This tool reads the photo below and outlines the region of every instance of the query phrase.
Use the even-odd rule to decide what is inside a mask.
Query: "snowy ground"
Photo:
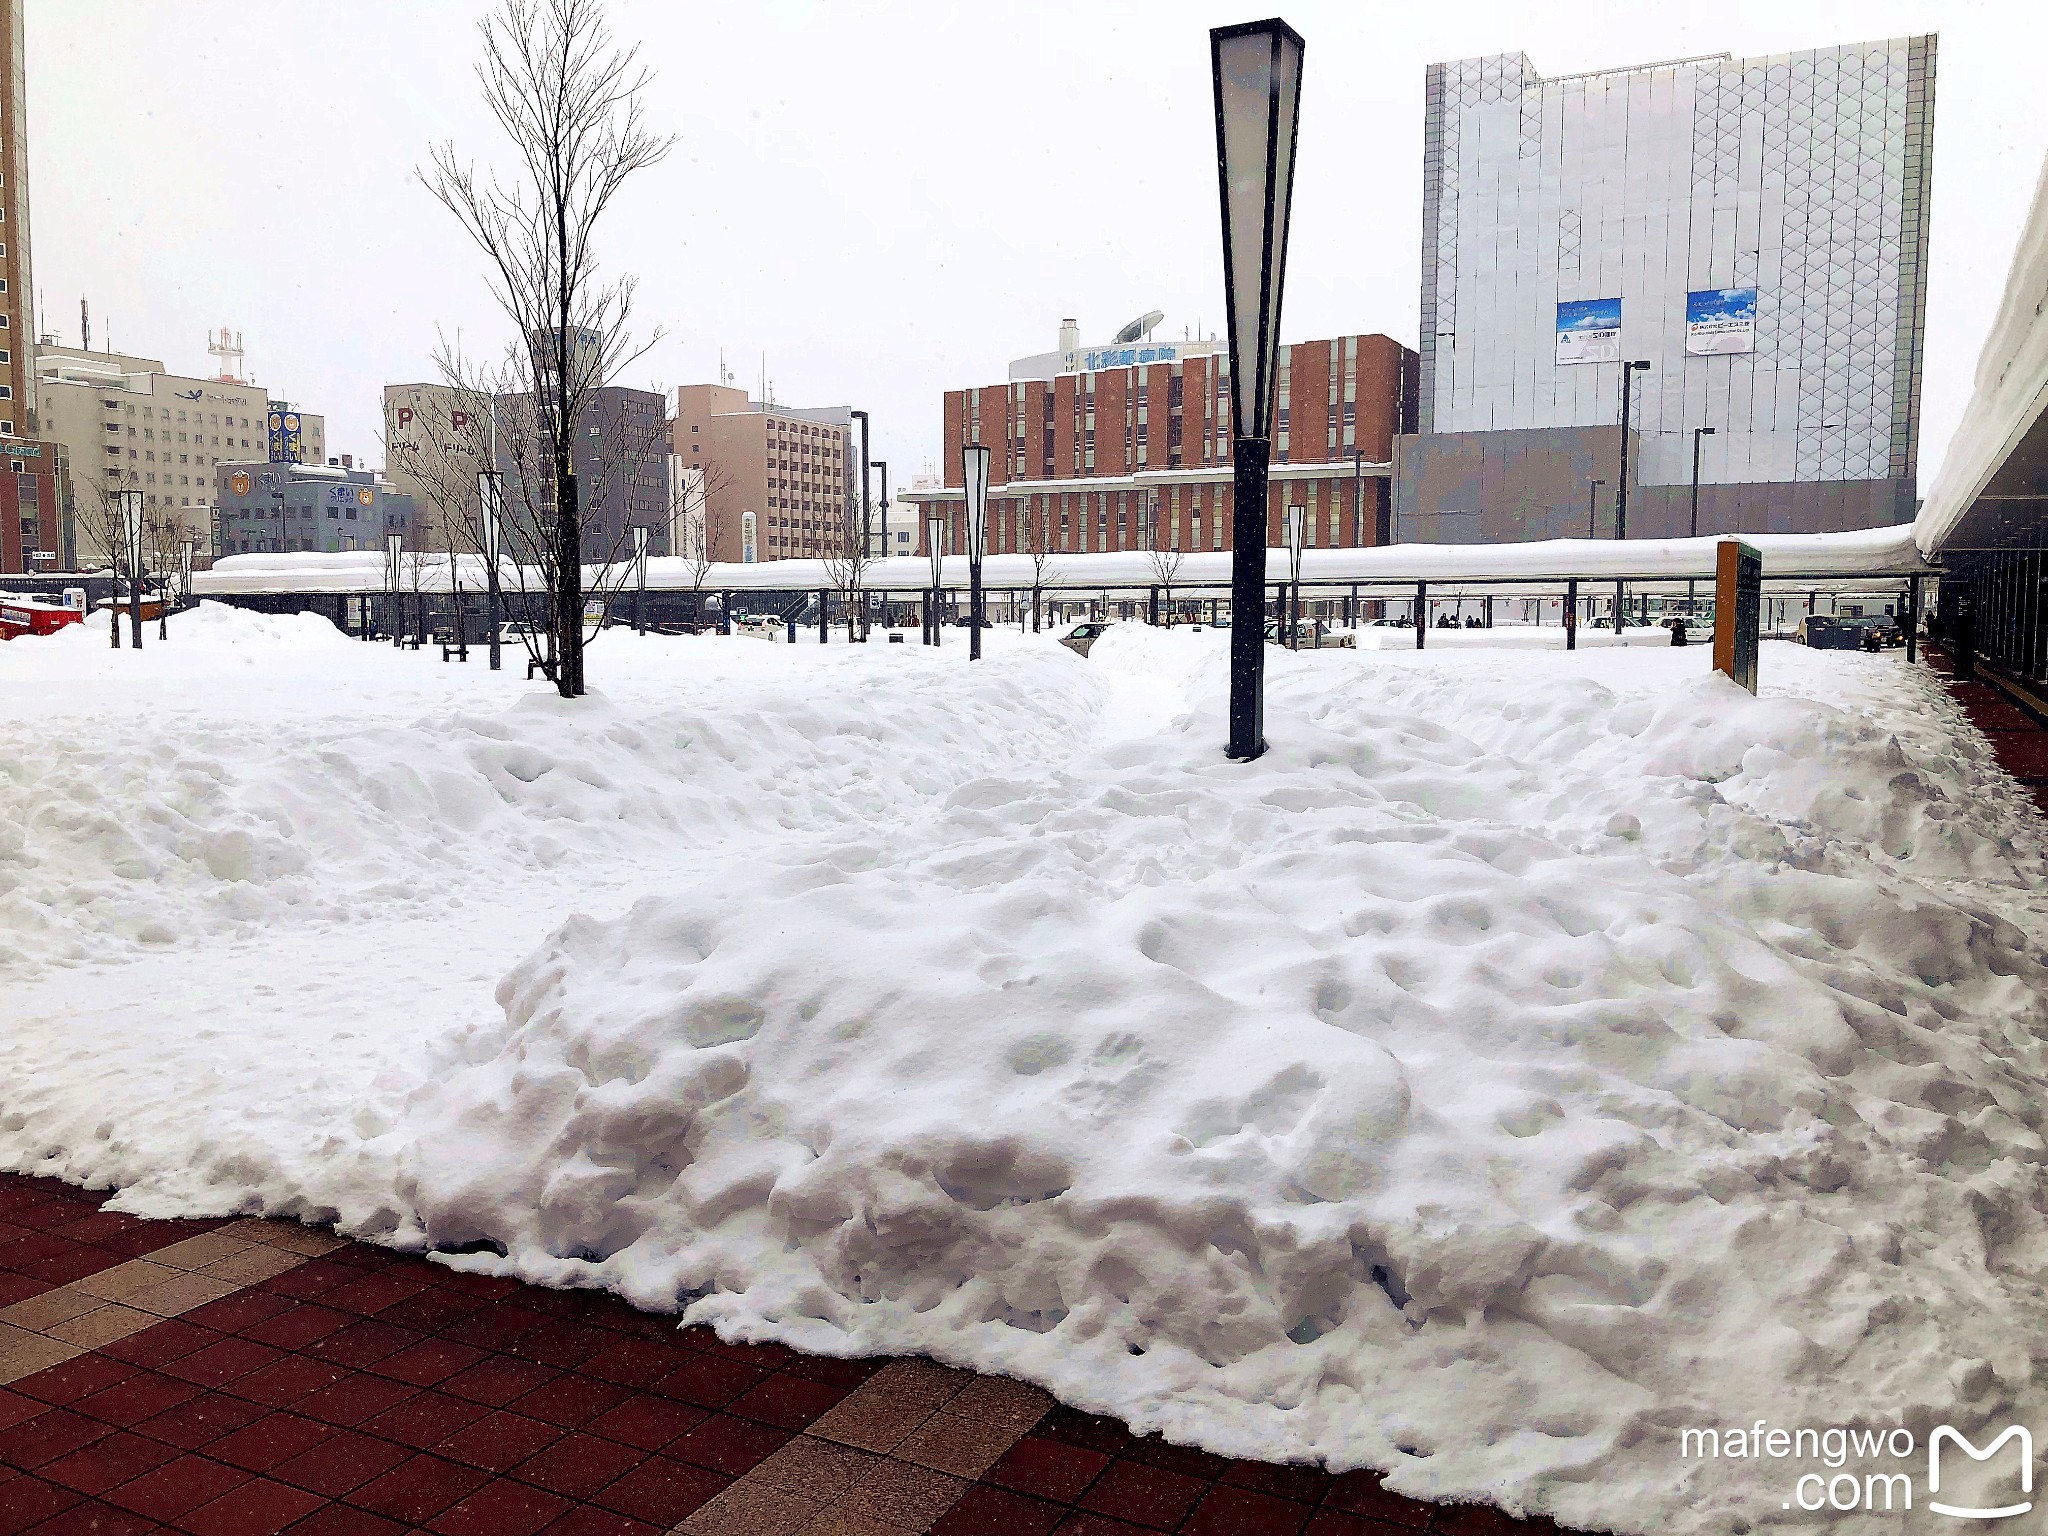
[[[324,624],[203,609],[137,658],[94,632],[0,647],[0,1165],[122,1187],[127,1210],[295,1214],[552,1283],[606,1286],[740,1334],[836,1353],[915,1350],[1044,1382],[1068,1400],[1231,1453],[1386,1467],[1402,1492],[1496,1500],[1615,1530],[1718,1532],[1816,1518],[1781,1509],[1805,1464],[1681,1458],[1681,1428],[1747,1426],[2048,1427],[2042,1081],[2048,1058],[2048,866],[2038,818],[1931,680],[1897,659],[1766,645],[1758,701],[1709,676],[1706,649],[1491,646],[1271,655],[1267,757],[1248,767],[1221,759],[1224,634],[1114,629],[1089,659],[1001,630],[977,669],[956,632],[943,649],[606,636],[591,657],[601,696],[568,706],[519,678],[345,641]]]

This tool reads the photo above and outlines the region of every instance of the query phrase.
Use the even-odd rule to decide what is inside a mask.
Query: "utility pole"
[[[1627,539],[1627,508],[1630,408],[1633,372],[1646,371],[1652,366],[1648,360],[1624,360],[1622,377],[1619,452],[1619,469],[1616,494],[1615,536],[1617,543]],[[1625,603],[1624,583],[1618,579],[1616,583],[1614,626],[1617,639],[1621,635],[1624,621]]]

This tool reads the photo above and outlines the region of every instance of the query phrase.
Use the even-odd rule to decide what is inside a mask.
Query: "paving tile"
[[[680,1525],[685,1536],[794,1536],[820,1512],[823,1504],[817,1493],[747,1481],[732,1484],[689,1514]]]
[[[119,1304],[108,1304],[46,1330],[47,1335],[66,1343],[93,1350],[129,1337],[157,1324],[161,1319],[147,1312]]]
[[[71,1359],[84,1352],[82,1347],[54,1340],[0,1323],[0,1385],[10,1384]]]
[[[1205,1484],[1197,1478],[1121,1458],[1103,1471],[1080,1501],[1083,1508],[1167,1531],[1175,1528],[1203,1493]]]
[[[821,1502],[833,1502],[859,1484],[878,1459],[871,1453],[804,1435],[789,1440],[748,1475],[747,1482],[815,1493]]]
[[[1432,1536],[1541,1536],[1558,1528],[1546,1518],[1516,1519],[1492,1507],[1476,1505],[1452,1505],[1438,1507],[1429,1529]]]
[[[258,1324],[292,1310],[294,1305],[286,1299],[253,1289],[246,1289],[195,1309],[186,1315],[190,1321],[231,1334],[241,1333]]]
[[[22,1476],[0,1484],[0,1531],[22,1532],[81,1503],[82,1497],[72,1490],[32,1477]]]
[[[571,1499],[583,1501],[647,1459],[644,1454],[629,1447],[588,1435],[571,1433],[513,1468],[511,1476]]]
[[[85,1354],[18,1381],[12,1390],[50,1405],[67,1405],[139,1374],[138,1368],[103,1355]]]
[[[21,1273],[30,1278],[44,1281],[54,1285],[64,1285],[95,1274],[122,1262],[125,1256],[95,1245],[75,1245],[63,1251],[21,1266]]]
[[[565,1373],[544,1387],[513,1401],[509,1406],[513,1411],[571,1428],[579,1427],[620,1403],[629,1395],[629,1390],[611,1383]]]
[[[1121,1453],[1133,1440],[1126,1426],[1114,1419],[1085,1413],[1062,1405],[1054,1405],[1034,1429],[1035,1433],[1112,1455]]]
[[[355,1321],[352,1314],[258,1290],[250,1290],[191,1313],[188,1320],[205,1321],[211,1306],[228,1305],[245,1301],[270,1303],[281,1309],[269,1319],[235,1329],[240,1335],[289,1350],[299,1350]]]
[[[419,1453],[387,1471],[350,1495],[349,1502],[404,1523],[421,1526],[461,1499],[491,1480],[489,1472],[438,1456]]]
[[[354,1426],[417,1394],[418,1390],[406,1384],[368,1375],[353,1374],[302,1399],[295,1406],[296,1412],[337,1425]]]
[[[1194,1448],[1176,1444],[1154,1437],[1137,1437],[1120,1454],[1126,1459],[1209,1482],[1220,1476],[1228,1464],[1226,1458]]]
[[[438,1443],[436,1453],[496,1473],[505,1473],[563,1436],[562,1428],[502,1410],[486,1410],[482,1417]]]
[[[83,1495],[97,1497],[108,1490],[156,1468],[180,1454],[177,1449],[129,1432],[115,1432],[43,1465],[37,1472],[41,1477]]]
[[[1035,1426],[1055,1404],[1050,1395],[1036,1387],[1003,1377],[978,1377],[968,1382],[957,1395],[945,1404],[945,1411],[951,1414],[1014,1429],[1019,1435]]]
[[[1286,1498],[1314,1506],[1321,1503],[1334,1487],[1337,1479],[1319,1468],[1232,1460],[1219,1477],[1224,1483]]]
[[[0,1308],[0,1322],[24,1330],[40,1332],[95,1310],[107,1304],[103,1299],[67,1286],[44,1291],[32,1298]]]
[[[41,1401],[7,1389],[0,1389],[0,1433],[5,1431],[48,1410],[49,1405]]]
[[[728,1406],[727,1412],[792,1430],[798,1430],[812,1423],[848,1395],[844,1390],[779,1371],[742,1394]]]
[[[0,1271],[0,1307],[11,1305],[49,1291],[53,1287],[32,1277]]]
[[[501,1479],[487,1484],[447,1509],[427,1527],[438,1536],[534,1536],[572,1508],[571,1500],[527,1484]]]
[[[409,1448],[359,1433],[319,1426],[325,1432],[311,1444],[272,1465],[268,1473],[277,1480],[331,1499],[340,1499],[399,1465],[411,1454]],[[212,1453],[221,1454],[217,1446]]]
[[[371,1373],[423,1387],[436,1385],[485,1357],[482,1351],[445,1340],[423,1337],[365,1367]]]
[[[914,1528],[889,1523],[861,1510],[845,1506],[830,1506],[816,1513],[798,1531],[795,1536],[907,1536]],[[915,1528],[919,1532],[929,1530],[928,1525]]]
[[[27,1536],[147,1536],[162,1529],[155,1521],[96,1500],[87,1499],[31,1528]]]
[[[216,1330],[195,1325],[187,1321],[173,1319],[103,1348],[103,1352],[139,1365],[158,1368],[225,1337]]]
[[[251,1472],[266,1473],[299,1454],[324,1443],[336,1434],[332,1427],[288,1413],[270,1413],[220,1437],[205,1447],[207,1456]]]
[[[186,1402],[198,1395],[199,1388],[152,1371],[139,1370],[120,1382],[76,1401],[72,1406],[79,1412],[102,1422],[126,1427],[136,1425],[170,1408]]]
[[[325,1304],[363,1315],[374,1315],[386,1307],[418,1293],[423,1287],[416,1282],[382,1274],[356,1275],[346,1283],[324,1292]]]
[[[705,1421],[708,1415],[705,1410],[648,1395],[635,1395],[603,1414],[586,1426],[588,1432],[646,1451],[661,1450]]]
[[[33,1471],[45,1464],[114,1432],[111,1427],[67,1409],[54,1408],[0,1433],[0,1463],[21,1471]]]
[[[697,1355],[660,1381],[654,1389],[665,1396],[706,1408],[723,1408],[766,1377],[764,1371],[729,1360]]]
[[[716,1473],[659,1455],[648,1459],[592,1497],[591,1502],[614,1511],[665,1526],[674,1525],[718,1494],[729,1481]]]
[[[974,1485],[933,1526],[933,1536],[1047,1536],[1067,1512],[1060,1506],[985,1485]]]
[[[201,1457],[186,1454],[108,1492],[105,1500],[127,1510],[165,1522],[174,1521],[253,1479],[251,1474]]]
[[[163,1373],[208,1389],[217,1389],[285,1358],[283,1351],[252,1340],[229,1337],[218,1341],[162,1366]]]
[[[966,1479],[889,1459],[878,1459],[858,1484],[837,1502],[836,1508],[910,1531],[925,1531],[962,1497],[969,1485]]]
[[[223,1229],[184,1239],[153,1251],[150,1257],[152,1263],[187,1271],[197,1271],[220,1259],[244,1252],[256,1245],[248,1238],[237,1235],[231,1230]]]
[[[1007,1425],[953,1415],[949,1408],[934,1414],[895,1447],[890,1454],[917,1465],[972,1479],[982,1477],[1018,1440],[1022,1432]]]
[[[1077,1511],[1068,1515],[1055,1529],[1054,1536],[1155,1536],[1147,1528],[1088,1511]]]
[[[311,1357],[358,1369],[363,1369],[423,1339],[423,1334],[372,1319],[354,1319],[346,1325],[303,1347],[302,1352]]]
[[[1312,1514],[1310,1506],[1237,1486],[1218,1484],[1211,1486],[1178,1528],[1187,1536],[1298,1536]]]
[[[365,1432],[420,1450],[429,1449],[488,1416],[492,1411],[487,1406],[433,1391],[423,1391],[368,1419],[361,1426]]]
[[[690,1352],[657,1340],[634,1338],[620,1338],[613,1341],[577,1368],[581,1373],[632,1388],[649,1388],[686,1362]]]
[[[547,1527],[540,1536],[664,1536],[665,1528],[589,1505],[575,1507]]]
[[[230,1282],[237,1285],[249,1285],[276,1276],[300,1265],[304,1260],[295,1255],[259,1245],[253,1246],[207,1265],[199,1272],[211,1278]]]
[[[751,1470],[790,1440],[790,1432],[781,1428],[717,1413],[667,1447],[668,1455],[735,1478]]]
[[[127,1304],[166,1318],[173,1318],[228,1295],[239,1288],[233,1283],[194,1273],[180,1273],[171,1278],[126,1298]]]
[[[226,1389],[233,1395],[271,1407],[287,1407],[343,1380],[348,1374],[343,1368],[297,1355],[287,1355],[230,1382]]]
[[[262,1406],[219,1394],[202,1394],[170,1408],[135,1425],[137,1432],[189,1450],[201,1449],[264,1415],[266,1411]]]
[[[985,1482],[1068,1505],[1076,1502],[1112,1459],[1104,1454],[1045,1438],[1027,1436],[1018,1442],[986,1471]]]
[[[134,1298],[179,1278],[183,1272],[147,1259],[132,1259],[116,1265],[72,1283],[71,1288],[79,1294],[105,1301],[133,1302]]]
[[[1323,1503],[1324,1508],[1418,1530],[1427,1528],[1435,1507],[1387,1491],[1382,1485],[1381,1474],[1369,1471],[1357,1471],[1337,1476]]]
[[[324,1502],[318,1495],[267,1479],[255,1479],[172,1522],[176,1528],[199,1536],[276,1536]]]
[[[450,1394],[493,1406],[502,1406],[528,1394],[556,1379],[560,1373],[552,1369],[498,1356],[488,1356],[444,1381],[440,1389]]]
[[[408,1528],[383,1516],[342,1504],[328,1504],[316,1510],[288,1528],[290,1536],[401,1536]]]

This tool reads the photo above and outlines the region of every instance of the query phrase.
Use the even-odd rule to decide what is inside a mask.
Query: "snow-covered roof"
[[[1419,581],[1474,584],[1585,581],[1712,580],[1720,539],[1604,541],[1562,540],[1500,545],[1396,545],[1366,549],[1304,550],[1304,584],[1326,586],[1410,584]],[[1915,545],[1911,525],[1843,533],[1744,536],[1762,555],[1766,580],[1894,579],[1934,573]],[[380,550],[332,554],[302,553],[228,556],[193,579],[199,594],[372,592],[386,590],[386,557]],[[983,583],[992,589],[1092,590],[1145,588],[1163,581],[1155,556],[1134,552],[1050,555],[1036,580],[1031,556],[1015,554],[992,555],[983,562]],[[814,559],[713,565],[700,574],[694,562],[678,557],[649,558],[647,587],[654,590],[813,590],[837,588],[833,562]],[[860,583],[869,591],[918,592],[933,584],[930,559],[920,554],[871,561]],[[1231,581],[1232,557],[1227,551],[1183,554],[1171,577],[1175,588],[1225,588]],[[969,563],[963,554],[943,558],[941,585],[964,588],[969,582]],[[486,581],[482,559],[463,555],[459,575],[465,589],[481,591]],[[448,556],[428,555],[423,587],[446,590]],[[1268,551],[1268,581],[1288,579],[1288,552]],[[505,586],[518,586],[508,564]]]

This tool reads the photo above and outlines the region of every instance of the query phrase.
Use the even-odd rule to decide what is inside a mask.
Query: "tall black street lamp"
[[[1690,492],[1690,536],[1696,540],[1698,536],[1701,442],[1705,435],[1716,435],[1716,429],[1709,426],[1694,428],[1693,435]],[[1688,578],[1688,603],[1694,602],[1696,594],[1696,579]]]
[[[1620,409],[1619,466],[1615,503],[1615,539],[1619,542],[1627,539],[1627,507],[1632,379],[1636,371],[1648,371],[1652,364],[1647,360],[1623,360]],[[1618,579],[1615,586],[1614,630],[1618,640],[1622,632],[1625,603],[1624,583]]]
[[[1301,598],[1300,585],[1305,516],[1306,508],[1298,503],[1290,506],[1286,516],[1286,536],[1290,559],[1290,585],[1291,599],[1287,611],[1287,644],[1289,649],[1298,649]]]
[[[1354,447],[1352,454],[1354,469],[1354,547],[1365,547],[1363,532],[1362,465],[1362,450]]]
[[[879,459],[874,461],[874,467],[880,473],[881,487],[877,509],[879,528],[879,549],[870,552],[877,557],[885,557],[889,554],[888,527],[888,462]],[[888,594],[885,590],[880,596],[882,618],[885,628],[889,626],[890,620],[888,601]]]
[[[392,609],[391,620],[395,647],[402,647],[404,615],[401,582],[401,566],[402,536],[396,533],[387,535],[387,583],[392,596]]]
[[[1590,482],[1588,504],[1588,539],[1591,540],[1597,537],[1596,529],[1597,511],[1597,489],[1608,483],[1602,478],[1595,478]]]
[[[926,524],[928,551],[932,572],[932,583],[926,604],[928,643],[937,648],[941,641],[938,607],[944,549],[943,545],[948,529],[949,518],[943,513],[935,512],[927,515]]]
[[[501,666],[501,597],[499,562],[501,535],[502,499],[499,473],[492,470],[481,470],[478,475],[480,495],[480,525],[482,553],[486,568],[488,597],[489,651],[489,670],[498,671]]]
[[[141,590],[146,573],[144,557],[144,522],[142,493],[138,491],[125,492],[123,507],[123,531],[126,543],[130,577],[129,607],[130,623],[130,646],[134,649],[142,649]]]
[[[986,526],[987,496],[991,454],[989,448],[976,442],[963,447],[963,479],[966,497],[968,554],[970,578],[970,660],[981,659],[983,597],[981,573]]]
[[[1303,40],[1278,18],[1213,29],[1210,33],[1234,424],[1232,629],[1228,757],[1252,760],[1267,750],[1263,732],[1264,611],[1270,422],[1297,131]]]
[[[634,551],[635,581],[634,626],[636,634],[645,635],[644,608],[647,583],[647,550],[649,530],[643,525],[636,525],[632,529]]]

